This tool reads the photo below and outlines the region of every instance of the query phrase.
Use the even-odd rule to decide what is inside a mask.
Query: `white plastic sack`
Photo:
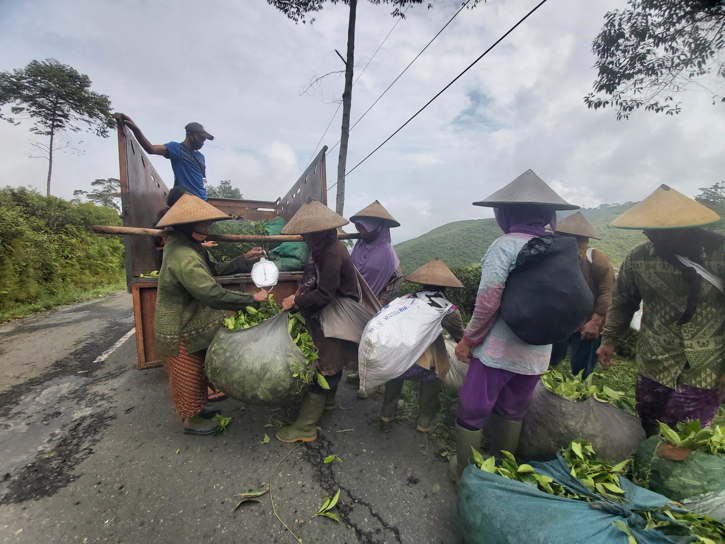
[[[469,365],[458,360],[455,355],[455,348],[456,344],[452,340],[446,339],[445,343],[448,354],[450,367],[448,371],[441,378],[442,382],[452,388],[459,389],[463,384],[468,371]]]
[[[361,391],[371,390],[401,375],[412,366],[442,331],[441,321],[453,306],[439,291],[422,291],[394,299],[374,316],[366,325],[359,346],[359,374]]]

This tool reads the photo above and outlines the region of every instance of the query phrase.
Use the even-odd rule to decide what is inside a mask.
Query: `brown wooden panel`
[[[118,124],[121,198],[123,224],[127,226],[147,228],[154,226],[159,212],[166,206],[165,200],[169,190],[152,165],[149,159],[130,131],[124,125]],[[155,250],[155,243],[153,237],[135,236],[133,237],[124,237],[127,282],[138,276],[160,268],[161,254]]]
[[[219,199],[211,198],[208,202],[226,213],[235,217],[242,218],[251,221],[263,221],[272,219],[277,216],[276,207],[276,202],[239,200],[229,199]]]
[[[303,204],[311,200],[317,200],[326,205],[327,201],[326,166],[325,157],[327,148],[325,145],[322,149],[285,196],[278,201],[277,213],[283,217],[288,221]]]

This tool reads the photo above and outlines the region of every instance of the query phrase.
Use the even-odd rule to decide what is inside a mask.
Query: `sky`
[[[492,216],[489,209],[471,206],[530,168],[569,201],[582,206],[641,200],[664,182],[688,195],[725,178],[725,107],[713,105],[710,94],[696,86],[680,96],[684,112],[675,117],[636,111],[629,120],[617,121],[614,110],[587,110],[583,98],[591,89],[595,74],[591,43],[601,27],[605,11],[625,6],[624,0],[550,0],[410,124],[347,178],[346,217],[378,198],[403,226],[393,231],[394,242],[404,241],[451,221]],[[319,76],[344,69],[334,50],[346,51],[347,7],[339,3],[318,13],[313,24],[295,24],[263,0],[228,1],[150,0],[0,0],[0,71],[22,67],[34,59],[54,58],[90,76],[95,91],[108,95],[115,110],[130,115],[154,144],[183,140],[185,123],[198,120],[217,138],[203,147],[210,184],[228,178],[249,199],[272,200],[284,195],[309,162],[342,94],[343,74],[332,74],[309,86]],[[533,0],[489,0],[472,10],[465,9],[350,134],[348,167],[357,163],[537,3]],[[431,8],[413,7],[397,25],[388,7],[361,1],[358,8],[352,120],[360,115],[448,19],[460,5],[454,0],[439,0]],[[71,199],[74,189],[89,189],[93,179],[118,176],[117,140],[81,133],[61,140],[72,145],[55,156],[52,194]],[[36,140],[27,121],[19,126],[0,122],[0,186],[30,186],[44,193],[47,165],[31,145]],[[154,156],[151,161],[169,187],[174,179],[167,159]],[[339,111],[322,142],[331,147],[339,140],[341,115]],[[328,186],[337,179],[338,148],[327,154]],[[394,30],[373,59],[373,54],[394,25]],[[334,188],[328,198],[334,208]]]

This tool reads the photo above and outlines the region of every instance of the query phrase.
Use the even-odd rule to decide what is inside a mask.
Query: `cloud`
[[[591,41],[601,27],[604,11],[624,5],[624,0],[560,0],[546,4],[347,179],[346,212],[348,216],[378,198],[403,225],[393,233],[396,241],[408,239],[449,221],[490,216],[490,210],[472,207],[470,202],[483,198],[530,167],[568,199],[584,206],[641,199],[663,182],[689,194],[724,178],[725,156],[722,152],[725,112],[705,92],[683,94],[684,112],[673,118],[638,112],[628,121],[616,121],[613,111],[588,111],[582,101],[594,78]],[[210,183],[229,178],[249,198],[271,200],[283,195],[310,161],[316,144],[337,108],[343,81],[340,75],[327,76],[306,93],[300,92],[316,77],[343,67],[334,50],[345,50],[347,6],[335,4],[318,13],[314,24],[296,25],[265,2],[230,2],[77,0],[71,4],[41,0],[4,4],[0,30],[3,70],[23,66],[32,59],[54,57],[90,75],[95,89],[109,95],[115,108],[132,116],[154,144],[182,139],[184,125],[193,119],[204,124],[217,138],[204,147]],[[473,10],[464,10],[351,133],[347,165],[349,169],[388,136],[535,4],[530,0],[489,0]],[[352,119],[356,120],[452,14],[459,4],[453,0],[437,2],[432,10],[411,8],[364,72],[360,73],[395,22],[386,6],[359,3]],[[85,134],[84,155],[59,154],[54,167],[53,193],[69,199],[74,188],[88,188],[92,179],[119,175],[115,137],[100,139]],[[26,125],[16,127],[0,123],[0,184],[45,186],[46,163],[29,157],[31,136]],[[340,111],[322,142],[332,147],[340,136]],[[153,164],[168,184],[173,178],[167,159],[153,156]],[[338,148],[327,155],[329,185],[336,181]]]

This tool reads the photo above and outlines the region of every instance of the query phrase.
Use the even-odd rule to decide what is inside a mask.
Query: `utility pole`
[[[338,166],[336,204],[336,212],[343,216],[345,193],[345,179],[346,163],[349,135],[353,78],[355,30],[357,0],[349,0],[349,13],[345,78],[345,82],[343,96],[343,108]]]

